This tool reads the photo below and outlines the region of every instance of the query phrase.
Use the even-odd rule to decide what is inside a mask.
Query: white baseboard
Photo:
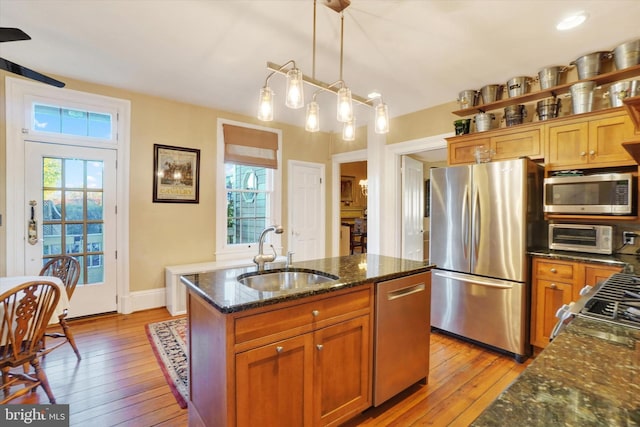
[[[166,306],[165,288],[157,288],[149,290],[131,292],[128,296],[122,298],[120,308],[122,314],[129,314],[133,312],[155,308],[164,307]]]

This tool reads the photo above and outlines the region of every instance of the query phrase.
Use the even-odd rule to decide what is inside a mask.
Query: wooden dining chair
[[[48,324],[60,297],[60,288],[54,283],[46,280],[23,283],[5,292],[0,295],[0,368],[2,375],[2,381],[0,387],[3,393],[0,404],[4,404],[9,401],[23,395],[41,385],[45,391],[51,403],[55,403],[55,398],[50,387],[46,374],[40,364],[40,345]],[[15,368],[23,368],[26,364],[34,368],[35,374],[15,371],[11,370]]]
[[[43,267],[38,275],[43,276],[54,276],[60,279],[63,283],[69,300],[70,300],[75,290],[80,274],[80,264],[74,257],[66,255],[61,255],[50,259]],[[66,321],[68,310],[65,310],[59,317],[59,323],[64,333],[46,333],[44,337],[57,338],[63,338],[67,339],[54,346],[44,350],[44,355],[67,342],[71,345],[79,361],[81,357],[72,333]],[[43,347],[46,343],[43,337]]]

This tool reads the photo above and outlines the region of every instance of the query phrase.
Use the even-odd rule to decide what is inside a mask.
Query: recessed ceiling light
[[[582,24],[587,20],[588,16],[587,12],[581,11],[566,18],[561,21],[556,25],[556,29],[560,31],[569,30],[574,28]]]

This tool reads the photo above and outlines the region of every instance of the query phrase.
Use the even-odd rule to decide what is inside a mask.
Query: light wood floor
[[[70,407],[70,426],[187,426],[187,410],[180,409],[171,393],[148,342],[144,325],[171,318],[164,308],[126,315],[110,315],[71,321],[70,325],[83,358],[79,363],[70,346],[66,345],[48,355],[43,364],[58,403],[68,403]],[[369,409],[352,421],[345,426],[467,426],[503,390],[519,375],[528,363],[518,364],[511,358],[438,333],[432,334],[430,372],[428,385],[415,385],[378,408]],[[40,386],[36,391],[10,403],[49,403]]]

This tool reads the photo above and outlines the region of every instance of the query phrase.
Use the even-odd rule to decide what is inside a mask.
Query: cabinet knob
[[[316,348],[319,350],[322,350],[323,349],[323,345],[322,344],[318,344],[317,346],[316,344]]]
[[[550,271],[552,273],[556,273],[557,272],[556,268],[551,268]]]
[[[283,349],[283,347],[281,346],[277,346],[275,350],[276,350],[277,353],[282,353]]]
[[[588,153],[592,156],[596,154],[595,150],[592,150]]]
[[[319,311],[318,310],[314,310],[310,313],[315,317],[317,317],[319,315]]]
[[[586,152],[582,151],[581,153],[580,151],[580,156],[585,156],[586,154]]]
[[[551,289],[556,289],[557,287],[558,286],[554,283],[551,283],[550,286]]]

